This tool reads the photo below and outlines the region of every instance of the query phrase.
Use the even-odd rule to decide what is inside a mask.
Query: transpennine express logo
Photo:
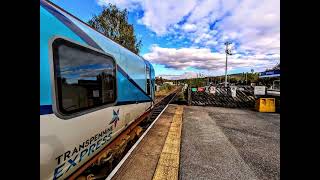
[[[119,118],[119,110],[121,109],[116,110],[118,111],[113,110],[113,113],[112,120],[109,124],[115,123],[114,124],[116,128],[117,123],[120,119]]]

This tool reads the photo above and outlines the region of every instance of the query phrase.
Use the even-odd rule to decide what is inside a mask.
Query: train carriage
[[[153,106],[155,77],[154,70],[151,64],[147,61],[121,46],[90,27],[85,23],[48,1],[40,0],[40,7],[40,155],[41,179],[62,179],[67,177],[80,167],[114,139],[133,122]]]

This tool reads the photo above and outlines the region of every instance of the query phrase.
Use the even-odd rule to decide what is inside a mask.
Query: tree
[[[194,79],[189,79],[187,84],[188,84],[192,87],[201,87],[205,85],[206,81],[204,78],[192,78]]]
[[[155,80],[157,85],[162,85],[164,82],[163,78],[161,77],[156,77]]]
[[[234,77],[230,77],[229,82],[232,83],[236,83],[237,81],[238,80]]]
[[[88,21],[88,24],[95,29],[114,41],[123,46],[131,51],[136,54],[138,54],[142,45],[141,40],[137,40],[137,39],[134,33],[134,29],[133,25],[128,23],[128,13],[127,9],[121,10],[115,5],[113,5],[109,3],[109,5],[103,9],[103,10],[100,15],[95,15],[92,19]]]

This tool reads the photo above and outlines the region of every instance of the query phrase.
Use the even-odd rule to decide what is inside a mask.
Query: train
[[[45,0],[40,0],[40,179],[64,179],[68,177],[115,139],[123,131],[139,117],[154,107],[155,95],[155,72],[151,63],[118,44],[97,31],[81,20],[53,3]]]

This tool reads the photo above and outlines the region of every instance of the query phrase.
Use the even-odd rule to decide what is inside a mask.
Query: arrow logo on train
[[[114,123],[114,124],[116,128],[117,123],[120,119],[119,118],[119,110],[121,109],[116,110],[118,111],[113,110],[112,120],[109,124],[109,125],[113,123]]]

